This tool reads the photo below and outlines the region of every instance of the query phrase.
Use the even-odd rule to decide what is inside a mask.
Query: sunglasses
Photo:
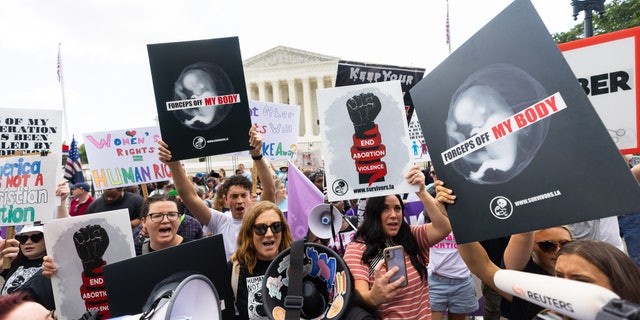
[[[262,224],[257,224],[253,226],[253,230],[256,234],[257,235],[262,236],[266,234],[268,228],[270,228],[272,232],[272,233],[276,234],[281,232],[282,230],[282,223],[280,222],[275,222],[270,225]]]
[[[434,175],[435,173],[435,171],[430,171],[429,173],[430,175]]]
[[[25,244],[29,238],[33,243],[37,243],[40,242],[43,238],[44,237],[43,233],[39,233],[41,232],[35,234],[29,235],[17,235],[16,234],[15,239],[19,241],[20,244]]]
[[[553,253],[560,249],[563,246],[568,243],[573,242],[571,241],[562,241],[558,242],[552,241],[538,241],[540,242],[536,242],[536,243],[541,250],[545,253]]]

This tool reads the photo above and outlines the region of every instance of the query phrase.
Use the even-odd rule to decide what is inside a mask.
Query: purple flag
[[[298,240],[302,239],[306,236],[308,229],[308,214],[317,205],[324,203],[324,197],[322,192],[289,160],[288,165],[288,181],[287,185],[288,193],[288,211],[287,218],[294,240]]]
[[[417,216],[424,210],[424,206],[421,201],[417,201],[413,202],[408,202],[404,207],[404,213],[405,219],[407,223],[411,224],[411,219],[409,219],[413,216]]]

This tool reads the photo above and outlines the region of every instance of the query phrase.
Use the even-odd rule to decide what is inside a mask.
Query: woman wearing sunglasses
[[[560,277],[595,284],[610,290],[619,295],[622,299],[635,303],[640,303],[640,289],[637,285],[640,281],[640,270],[628,256],[612,245],[603,241],[585,240],[572,241],[570,231],[562,226],[545,229],[539,231],[513,235],[505,252],[504,259],[505,264],[508,268]],[[494,275],[501,269],[491,262],[485,249],[477,241],[458,245],[459,253],[469,268],[478,278],[498,292],[507,300],[512,301],[511,312],[517,311],[517,314],[511,314],[511,319],[533,319],[543,308],[536,305],[536,309],[514,310],[516,298],[498,289],[494,282]],[[455,204],[455,197],[452,190],[438,185],[436,198],[441,211],[446,212],[444,204]],[[522,258],[527,255],[532,255],[530,260]],[[528,268],[537,268],[538,272],[533,271]],[[524,259],[528,261],[522,268]]]
[[[1,292],[3,294],[11,293],[19,290],[21,286],[42,268],[43,257],[46,255],[46,250],[42,226],[27,225],[16,234],[15,239],[1,240],[0,245],[1,250],[0,258],[8,257],[13,260],[9,269],[3,270],[0,275],[6,280]]]
[[[267,311],[264,307],[261,294],[262,280],[272,260],[282,251],[290,247],[292,240],[291,232],[282,211],[273,202],[263,201],[253,205],[245,215],[237,237],[237,249],[231,258],[229,265],[231,272],[231,283],[234,293],[237,310],[239,314],[239,319],[267,319]]]
[[[555,268],[558,250],[563,246],[573,241],[573,238],[569,228],[565,226],[559,226],[535,231],[512,235],[508,245],[504,253],[504,267],[508,269],[553,276],[555,273]],[[501,305],[502,316],[512,319],[533,319],[543,308],[520,298],[507,296],[502,298]]]

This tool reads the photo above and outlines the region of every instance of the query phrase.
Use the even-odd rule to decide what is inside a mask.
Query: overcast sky
[[[295,0],[261,1],[255,0],[108,0],[3,0],[0,4],[0,108],[62,109],[62,90],[56,74],[58,43],[62,43],[62,61],[64,73],[64,88],[69,132],[81,140],[83,133],[113,130],[155,125],[156,110],[146,48],[147,44],[239,36],[243,61],[280,45],[354,61],[426,68],[427,73],[449,55],[445,38],[446,0],[408,0],[392,1],[328,0],[315,2]],[[511,2],[507,0],[449,0],[449,9],[452,52]],[[584,18],[582,14],[574,22],[570,0],[531,0],[550,33],[566,31]]]

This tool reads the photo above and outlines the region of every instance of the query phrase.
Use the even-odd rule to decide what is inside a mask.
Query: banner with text
[[[111,211],[54,220],[44,226],[47,253],[54,258],[58,268],[57,273],[51,278],[51,282],[58,318],[74,320],[79,318],[87,311],[97,311],[100,317],[105,319],[109,318],[109,309],[102,268],[106,265],[134,257],[135,253],[131,228],[127,209],[120,209]]]
[[[298,139],[300,112],[300,106],[250,100],[249,103],[251,121],[257,132],[261,134],[263,138],[263,146],[262,150],[263,156],[271,160],[284,160],[295,159],[298,146]],[[250,157],[250,155],[248,151],[234,153],[233,155]]]
[[[160,129],[156,127],[141,127],[135,128],[84,134],[85,148],[91,171],[92,180],[96,189],[100,190],[104,189],[149,183],[159,181],[170,180],[172,176],[167,166],[158,160],[157,147],[157,141],[161,139]]]
[[[19,155],[0,157],[0,225],[3,226],[32,224],[37,221],[45,222],[53,218],[54,210],[57,203],[55,195],[57,184],[56,173],[60,166],[60,157],[46,156],[37,153],[29,155]]]
[[[401,87],[399,80],[324,89],[317,89],[318,107],[322,142],[322,153],[325,164],[327,194],[329,201],[356,199],[377,196],[415,192],[418,187],[408,183],[405,177],[414,162],[409,146],[408,126],[405,118]]]
[[[456,203],[447,207],[453,230],[459,243],[492,239],[529,231],[607,217],[640,212],[640,187],[588,97],[531,3],[527,1],[514,1],[432,71],[410,91],[438,177],[457,194]]]
[[[61,158],[62,120],[62,110],[0,108],[0,156],[14,155],[17,151],[28,153],[47,151],[52,152],[54,156]]]
[[[636,87],[640,82],[640,75],[637,70],[640,63],[640,27],[628,29],[560,44],[559,47],[585,93],[588,97],[604,124],[615,143],[623,154],[631,154],[640,153],[640,133],[638,128],[640,121],[640,92]],[[600,57],[611,57],[605,60]]]

